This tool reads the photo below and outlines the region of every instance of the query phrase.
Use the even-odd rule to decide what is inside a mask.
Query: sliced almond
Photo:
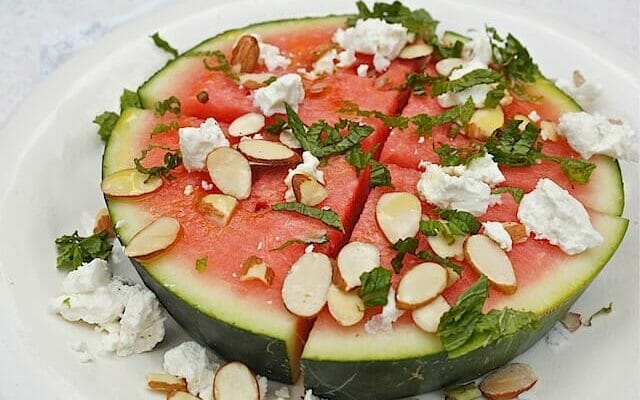
[[[552,141],[554,142],[558,140],[558,137],[556,124],[550,121],[544,120],[540,122],[540,137],[545,141]]]
[[[150,193],[156,190],[161,186],[163,182],[161,178],[156,176],[151,176],[141,173],[134,168],[119,171],[105,177],[101,184],[101,189],[103,193],[110,196],[125,197],[139,196],[145,194]]]
[[[485,235],[478,234],[469,237],[465,243],[465,257],[472,267],[480,274],[487,276],[488,280],[499,290],[507,294],[511,294],[515,292],[517,288],[515,273],[511,262],[504,250],[494,241]]]
[[[439,256],[448,258],[453,257],[458,260],[462,260],[464,257],[464,242],[468,236],[454,236],[454,240],[453,243],[449,243],[442,234],[439,234],[435,236],[428,236],[427,241],[429,245],[435,254]]]
[[[457,272],[450,268],[446,268],[447,270],[447,288],[452,286],[454,284],[459,280],[461,276]]]
[[[152,255],[166,249],[174,243],[178,236],[180,229],[180,224],[176,219],[164,216],[157,219],[142,229],[133,237],[125,248],[124,254],[130,257],[144,257]]]
[[[406,192],[394,192],[392,193],[386,193],[381,196],[376,205],[376,219],[382,231],[388,240],[392,243],[396,243],[399,239],[403,239],[415,236],[418,231],[422,212],[420,200],[413,194]]]
[[[280,143],[259,139],[242,140],[238,145],[238,150],[246,157],[250,164],[254,165],[273,166],[279,166],[294,165],[301,162],[301,157],[295,152],[286,146]]]
[[[244,73],[239,75],[239,81],[240,85],[249,90],[254,90],[266,86],[266,82],[272,78],[276,76],[269,73]]]
[[[434,263],[421,263],[410,269],[401,279],[399,283],[396,295],[397,306],[399,309],[412,310],[420,307],[428,303],[438,296],[446,288],[447,280],[447,272],[444,267]]]
[[[267,286],[270,286],[274,277],[274,273],[273,269],[266,265],[266,263],[260,258],[256,256],[251,256],[246,260],[245,260],[242,266],[240,280],[241,281],[258,280],[262,282]]]
[[[427,304],[412,311],[412,316],[413,320],[418,327],[424,331],[430,333],[436,333],[438,330],[438,325],[443,314],[451,308],[445,299],[441,296],[438,296]]]
[[[510,236],[514,244],[522,243],[528,240],[528,236],[526,228],[523,224],[515,222],[506,222],[502,224],[504,228]]]
[[[265,118],[262,114],[254,112],[250,112],[239,117],[234,120],[229,126],[228,131],[230,135],[236,137],[240,137],[254,134],[260,131],[265,125]]]
[[[207,168],[212,181],[224,194],[230,195],[239,200],[247,199],[251,193],[252,179],[251,167],[247,159],[238,151],[228,147],[221,147],[213,150],[207,157]]]
[[[538,379],[533,369],[528,364],[518,363],[511,363],[487,375],[482,381],[479,387],[483,395],[491,400],[502,400],[515,399],[522,393],[534,386]]]
[[[518,120],[523,121],[519,124],[518,129],[522,132],[531,121],[530,120],[527,116],[520,114],[516,114],[513,116],[513,120]]]
[[[248,35],[243,35],[238,41],[233,49],[231,59],[231,65],[240,65],[240,72],[252,72],[257,64],[260,53],[259,45],[257,40],[254,36]]]
[[[435,68],[439,75],[444,76],[449,76],[454,69],[464,66],[467,63],[463,59],[459,58],[446,58],[441,60],[436,63]]]
[[[280,142],[292,149],[298,149],[303,148],[301,144],[295,136],[290,129],[285,129],[280,133],[279,138]]]
[[[290,312],[298,316],[305,318],[309,318],[314,316],[319,313],[327,302],[327,294],[332,278],[332,262],[325,254],[312,252],[303,254],[292,266],[287,276],[285,277],[282,288],[282,297],[285,305]]]
[[[565,328],[571,332],[574,332],[582,326],[582,321],[581,314],[573,312],[569,312],[561,319],[561,323],[565,326]]]
[[[405,46],[399,54],[397,58],[404,59],[415,59],[425,57],[431,55],[433,52],[433,46],[423,43],[418,43],[411,45]]]
[[[365,305],[361,297],[356,292],[346,292],[340,289],[336,285],[331,285],[327,295],[327,301],[329,312],[341,326],[351,326],[356,324],[362,320],[364,316]]]
[[[514,99],[513,96],[510,95],[508,91],[505,90],[505,95],[500,99],[499,104],[500,106],[504,107],[508,106],[512,104]]]
[[[96,234],[100,232],[107,232],[107,237],[114,237],[115,233],[113,225],[108,211],[106,208],[101,208],[96,215],[94,224],[93,233]]]
[[[578,87],[582,86],[585,82],[586,84],[586,80],[579,70],[574,70],[572,76],[573,81],[575,86]]]
[[[228,224],[239,204],[237,199],[231,196],[222,194],[210,194],[203,197],[198,204],[198,210],[208,216],[209,218],[216,226],[223,227]]]
[[[344,290],[349,291],[361,285],[360,277],[364,272],[369,272],[380,265],[380,253],[377,247],[373,244],[358,241],[354,241],[347,244],[341,249],[337,257],[337,273],[334,278],[339,287]]]
[[[314,178],[305,174],[295,174],[292,178],[292,188],[297,202],[299,202],[310,206],[314,206],[320,203],[326,199],[328,195],[327,189]]]
[[[147,375],[146,382],[147,387],[152,390],[168,392],[181,391],[187,391],[187,381],[183,378],[172,375],[160,373],[152,373]]]
[[[498,106],[494,108],[484,108],[476,110],[469,121],[467,131],[467,136],[480,140],[486,140],[496,129],[501,128],[504,124],[504,115],[502,107]]]
[[[200,398],[194,396],[187,392],[183,391],[174,391],[167,394],[167,400],[200,400]]]
[[[213,387],[213,400],[260,400],[260,393],[258,383],[254,374],[247,366],[239,362],[235,361],[226,364],[217,370],[214,378]]]

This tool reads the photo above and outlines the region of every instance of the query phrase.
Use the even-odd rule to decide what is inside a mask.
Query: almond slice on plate
[[[418,43],[411,45],[405,46],[399,54],[397,58],[404,59],[415,59],[425,57],[431,55],[433,52],[433,46],[423,43]]]
[[[234,197],[239,200],[247,199],[250,196],[252,183],[252,176],[250,164],[246,158],[238,151],[228,147],[221,147],[213,150],[207,157],[207,168],[212,181],[223,193]]]
[[[138,196],[152,192],[156,190],[161,186],[163,182],[161,178],[156,176],[151,176],[141,173],[134,168],[119,171],[109,175],[104,178],[101,184],[101,189],[104,194],[116,197],[127,197]]]
[[[538,379],[533,369],[528,364],[518,363],[511,363],[487,375],[482,381],[479,387],[483,395],[491,400],[504,400],[515,399],[520,394],[528,390],[535,385]]]
[[[468,123],[467,136],[479,140],[486,140],[496,129],[501,128],[504,124],[504,114],[502,109],[499,105],[494,108],[483,108],[475,111]]]
[[[575,332],[582,325],[582,321],[581,314],[573,312],[569,312],[561,319],[561,323],[571,332]]]
[[[183,378],[172,375],[160,373],[151,373],[147,375],[146,382],[147,387],[152,390],[168,392],[181,391],[187,391],[187,381]]]
[[[244,73],[239,75],[239,81],[240,85],[249,90],[254,90],[266,86],[266,82],[272,78],[276,76],[269,73]]]
[[[441,60],[436,63],[435,68],[439,75],[444,76],[449,76],[453,70],[453,69],[461,67],[465,65],[465,61],[460,58],[446,58]]]
[[[237,42],[233,49],[230,64],[240,66],[240,72],[252,72],[257,64],[260,52],[258,41],[254,36],[248,35],[244,35]]]
[[[223,194],[210,194],[203,197],[198,204],[198,210],[208,216],[211,221],[217,226],[222,227],[227,226],[239,203],[235,197]]]
[[[230,362],[218,369],[215,375],[213,383],[213,400],[260,400],[260,393],[258,383],[254,374],[247,366],[239,362]]]
[[[515,292],[517,288],[515,273],[511,262],[504,250],[502,250],[498,244],[488,237],[481,234],[477,234],[468,238],[465,244],[465,257],[472,267],[480,274],[487,276],[488,280],[499,290],[507,294],[511,294]]]
[[[292,178],[292,187],[296,201],[310,206],[314,206],[325,200],[328,195],[327,189],[315,179],[315,178],[305,174],[295,174]]]
[[[115,237],[115,232],[108,210],[105,208],[101,208],[96,215],[94,224],[93,233],[96,234],[105,231],[107,232],[108,237]]]
[[[449,310],[450,306],[442,296],[438,296],[427,304],[412,311],[412,316],[413,320],[418,327],[424,331],[430,333],[437,333],[439,323],[443,314]]]
[[[514,244],[521,243],[527,241],[528,235],[526,231],[526,227],[523,224],[515,222],[507,222],[502,224],[504,228],[510,236]]]
[[[400,309],[411,310],[418,308],[428,303],[441,294],[446,287],[447,283],[447,272],[444,267],[434,263],[427,262],[416,265],[403,275],[398,285],[396,296],[397,307]]]
[[[240,137],[254,134],[260,131],[265,125],[265,118],[262,114],[254,112],[250,112],[241,116],[237,118],[229,125],[228,130],[229,134],[234,137]]]
[[[167,400],[200,400],[200,398],[194,396],[187,392],[183,391],[174,391],[167,394]]]
[[[241,141],[238,145],[238,150],[246,157],[250,164],[254,165],[273,166],[279,166],[294,165],[301,162],[301,157],[295,152],[288,147],[278,142],[274,142],[260,139],[252,139]]]
[[[399,239],[403,239],[415,236],[418,231],[422,212],[420,200],[413,194],[406,192],[394,192],[392,193],[386,193],[381,196],[376,205],[376,217],[378,224],[386,237],[391,243],[396,243]]]
[[[309,318],[318,314],[327,302],[327,294],[332,278],[332,264],[330,259],[325,254],[312,252],[303,254],[292,266],[283,283],[282,290],[282,296],[285,306],[291,313],[304,318]]]
[[[344,290],[349,291],[361,285],[360,277],[362,273],[369,272],[380,265],[380,252],[374,244],[357,241],[349,243],[342,248],[337,256],[335,280],[338,287]]]
[[[124,253],[129,257],[144,257],[149,256],[166,249],[174,243],[178,236],[180,229],[180,224],[176,219],[164,216],[159,218],[140,230],[130,241],[126,247]]]
[[[467,235],[461,236],[454,236],[454,243],[449,243],[441,233],[435,236],[427,236],[427,242],[435,254],[439,256],[448,258],[452,257],[458,260],[462,260],[464,257],[464,243],[468,236]]]
[[[327,304],[330,313],[341,326],[351,326],[356,324],[363,319],[364,315],[365,306],[361,297],[356,292],[346,292],[340,289],[336,285],[331,285],[328,291],[327,298]]]
[[[246,260],[245,260],[242,266],[241,272],[240,281],[257,280],[263,282],[266,286],[270,286],[272,281],[274,277],[274,273],[273,269],[266,265],[262,258],[255,256],[251,256]]]

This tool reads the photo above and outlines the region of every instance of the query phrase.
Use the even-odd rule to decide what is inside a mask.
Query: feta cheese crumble
[[[529,120],[535,123],[537,123],[541,118],[539,114],[538,114],[536,110],[532,110],[528,115]]]
[[[511,236],[509,234],[506,230],[501,222],[494,222],[488,221],[483,223],[484,230],[484,234],[490,238],[498,244],[499,244],[500,248],[506,251],[511,251],[513,245]]]
[[[296,112],[298,110],[298,106],[303,100],[305,95],[301,77],[297,74],[285,74],[276,79],[274,82],[267,86],[256,90],[253,97],[253,105],[261,110],[264,115],[268,117],[278,113],[286,113],[284,102],[288,103]]]
[[[193,185],[189,184],[185,186],[183,192],[184,196],[189,196],[194,193],[194,189]]]
[[[292,185],[292,179],[295,174],[303,174],[315,178],[319,183],[324,184],[324,176],[323,171],[319,170],[320,161],[314,155],[307,151],[302,152],[302,163],[298,164],[295,169],[289,169],[288,175],[285,177],[284,182],[287,187],[287,191],[285,193],[285,201],[290,202],[295,201],[295,196]]]
[[[338,52],[337,58],[338,62],[336,66],[340,68],[347,68],[351,66],[355,63],[356,60],[355,51],[351,50],[344,50],[339,53]]]
[[[372,18],[357,21],[355,26],[347,29],[338,29],[333,36],[333,41],[338,44],[344,49],[374,56],[374,65],[377,72],[382,72],[388,68],[390,61],[396,58],[407,43],[413,41],[414,35],[408,32],[406,28],[400,24],[390,24],[382,20]]]
[[[404,310],[399,310],[396,306],[395,293],[394,289],[390,287],[387,298],[387,304],[382,309],[381,313],[372,316],[370,320],[365,323],[364,328],[368,334],[387,333],[392,331],[392,324],[400,318],[404,314]]]
[[[491,89],[491,84],[479,84],[456,93],[452,92],[444,93],[436,97],[440,106],[446,108],[451,107],[465,103],[470,97],[472,99],[476,108],[480,108],[484,107],[484,102],[488,93]],[[473,59],[461,68],[454,69],[449,76],[450,81],[458,79],[475,70],[484,69],[488,69],[488,65],[476,59]]]
[[[494,186],[505,181],[506,179],[500,170],[498,164],[493,160],[493,156],[486,152],[483,157],[474,158],[467,166],[463,165],[442,167],[443,171],[452,176],[465,176],[469,178],[483,182],[491,186]]]
[[[181,344],[168,351],[164,354],[163,368],[166,373],[184,378],[187,382],[188,392],[195,396],[199,396],[202,400],[211,400],[213,389],[212,389],[214,373],[219,367],[217,364],[210,362],[205,348],[194,341],[189,341]]]
[[[538,182],[534,190],[523,197],[517,213],[520,222],[524,224],[528,231],[534,232],[537,240],[547,239],[551,244],[559,246],[566,254],[574,255],[599,245],[603,242],[603,238],[599,232],[595,230],[590,221],[589,215],[583,205],[568,192],[548,178],[542,178]]]
[[[367,77],[367,74],[369,69],[369,65],[367,64],[362,64],[358,66],[356,71],[358,76],[361,77]]]
[[[106,262],[100,259],[94,259],[68,274],[62,284],[63,295],[52,300],[53,310],[69,321],[82,321],[96,325],[96,331],[108,333],[102,337],[102,345],[105,351],[115,352],[119,356],[127,356],[152,350],[165,336],[164,324],[165,316],[155,295],[145,287],[127,284],[118,277],[112,277]]]
[[[258,62],[262,64],[266,67],[269,72],[272,72],[277,69],[281,68],[285,68],[291,64],[291,60],[280,53],[280,50],[277,46],[263,42],[260,36],[256,34],[252,34],[253,38],[254,36],[258,42],[259,50],[259,55]]]
[[[471,39],[468,42],[464,44],[462,55],[465,60],[472,60],[474,59],[486,65],[488,65],[492,60],[492,46],[485,32],[476,30],[468,30],[466,35]]]
[[[325,400],[315,395],[314,395],[312,390],[311,389],[307,389],[305,393],[304,398],[303,400]]]
[[[638,161],[638,144],[637,135],[630,126],[625,123],[616,125],[600,114],[591,114],[584,112],[570,112],[562,115],[559,120],[558,130],[560,134],[566,138],[570,146],[584,158],[588,159],[595,154],[601,154],[630,161]]]
[[[602,93],[602,88],[599,84],[586,81],[579,71],[574,71],[572,80],[563,79],[559,79],[555,82],[556,86],[573,98],[577,103],[585,109],[591,111]]]
[[[330,75],[334,73],[334,61],[338,55],[337,50],[331,49],[323,54],[320,58],[313,63],[313,67],[312,71],[306,74],[307,78],[311,79],[315,79],[323,75]]]
[[[213,184],[208,182],[209,181],[203,180],[201,182],[201,188],[206,191],[208,191],[213,190],[214,186]]]
[[[229,142],[225,136],[217,121],[212,118],[208,118],[198,127],[188,127],[180,128],[178,132],[181,152],[184,165],[188,172],[196,171],[200,171],[205,169],[207,155],[215,148],[229,146]]]

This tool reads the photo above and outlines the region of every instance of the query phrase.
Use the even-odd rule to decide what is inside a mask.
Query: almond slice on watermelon
[[[342,290],[335,285],[331,285],[328,291],[327,298],[327,303],[329,311],[332,316],[340,325],[345,327],[355,325],[363,319],[365,307],[363,300],[356,292],[346,292]]]
[[[232,50],[231,65],[240,65],[240,72],[252,72],[257,65],[260,52],[258,41],[254,36],[248,35],[243,35],[238,41]]]
[[[240,137],[254,134],[260,131],[265,125],[265,118],[262,114],[254,112],[250,112],[241,116],[237,118],[229,125],[228,130],[229,134],[234,137]]]
[[[349,243],[342,248],[337,256],[336,269],[336,273],[334,276],[337,286],[346,291],[349,291],[361,285],[360,277],[364,272],[369,272],[380,265],[380,252],[374,244],[357,241]]]
[[[187,392],[183,391],[175,391],[167,394],[167,400],[200,400],[200,398],[194,396]]]
[[[416,265],[403,275],[398,285],[396,296],[397,308],[407,310],[413,310],[422,306],[430,302],[443,292],[447,284],[447,272],[444,267],[434,263],[427,262]]]
[[[465,65],[465,61],[460,58],[446,58],[441,60],[436,63],[435,68],[439,75],[444,76],[449,76],[453,70],[453,69],[461,67]]]
[[[135,234],[126,247],[124,253],[129,257],[144,257],[153,255],[171,246],[177,238],[180,230],[180,223],[174,218],[164,216],[157,219]]]
[[[515,222],[506,222],[502,224],[504,228],[510,236],[514,244],[522,243],[528,240],[528,236],[526,228],[523,224]]]
[[[207,167],[211,180],[218,188],[223,193],[234,197],[239,200],[244,200],[250,196],[252,184],[252,176],[250,164],[243,154],[238,151],[228,147],[221,147],[213,150],[207,157]]]
[[[101,189],[104,194],[116,197],[133,197],[153,192],[162,186],[163,182],[161,178],[156,176],[151,176],[140,172],[133,168],[119,171],[109,175],[104,178],[101,184]]]
[[[266,265],[262,258],[255,256],[251,256],[246,260],[245,260],[242,266],[240,280],[241,281],[258,280],[262,282],[267,286],[270,286],[272,282],[274,277],[274,273],[273,269]]]
[[[468,238],[465,244],[465,257],[472,267],[477,272],[486,276],[491,283],[499,290],[507,294],[512,294],[517,290],[516,276],[511,262],[504,250],[502,250],[498,244],[488,237],[481,234],[477,234]]]
[[[395,243],[399,240],[415,236],[418,231],[422,212],[420,200],[413,194],[406,192],[393,192],[383,194],[378,201],[376,205],[376,218],[379,226],[385,236],[391,243]]]
[[[255,375],[247,366],[240,362],[234,361],[226,364],[218,369],[215,375],[213,383],[213,398],[216,400],[260,400],[260,395],[259,386]]]
[[[210,194],[203,197],[198,204],[198,210],[208,216],[209,218],[216,226],[223,227],[228,224],[239,204],[237,199],[231,196],[223,194]]]
[[[454,236],[454,243],[449,243],[441,233],[435,236],[427,236],[427,242],[435,254],[439,256],[448,258],[452,257],[458,260],[462,260],[464,257],[464,243],[468,236],[467,235],[461,236]]]
[[[238,151],[242,153],[252,165],[273,166],[281,166],[294,165],[301,162],[301,157],[295,152],[288,147],[278,142],[274,142],[260,139],[251,139],[242,141],[238,145]]]
[[[295,174],[291,181],[292,187],[296,201],[310,206],[314,206],[320,203],[326,199],[328,195],[327,189],[313,177],[305,174]]]
[[[457,272],[450,268],[446,268],[447,272],[447,288],[451,286],[457,282],[461,277]]]
[[[439,323],[443,314],[451,308],[445,299],[441,296],[438,296],[427,304],[412,311],[412,316],[413,320],[418,327],[424,331],[430,333],[437,333]]]
[[[504,124],[504,114],[502,109],[499,105],[494,108],[483,108],[475,111],[468,123],[468,127],[466,131],[467,136],[479,140],[486,140],[496,129],[501,128]]]
[[[487,375],[482,381],[479,387],[483,395],[491,400],[504,400],[515,399],[522,393],[528,390],[535,385],[538,379],[532,367],[527,364],[519,363],[511,363]]]
[[[282,290],[282,295],[283,301],[286,307],[292,314],[305,318],[311,318],[320,312],[326,303],[328,291],[332,278],[332,264],[330,259],[325,254],[310,252],[302,255],[292,266],[283,283]]]
[[[187,391],[187,383],[184,378],[162,373],[149,373],[146,378],[146,384],[148,388],[152,390],[168,392],[181,391]]]
[[[398,58],[403,59],[415,59],[424,57],[428,56],[432,54],[434,49],[431,45],[424,43],[418,43],[411,45],[405,46],[401,51],[398,56]]]

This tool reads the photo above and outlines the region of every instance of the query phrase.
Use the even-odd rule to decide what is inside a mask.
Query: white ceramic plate
[[[3,170],[0,176],[0,334],[0,399],[161,399],[143,388],[145,373],[160,370],[163,351],[187,338],[173,322],[168,324],[167,339],[153,352],[128,358],[100,357],[88,364],[80,364],[68,345],[75,340],[96,338],[92,330],[80,324],[71,324],[51,314],[48,299],[57,294],[63,275],[55,269],[54,238],[80,227],[82,219],[104,205],[99,191],[101,146],[92,117],[106,109],[116,109],[122,87],[135,88],[166,61],[166,55],[154,47],[147,36],[157,30],[181,51],[221,31],[264,20],[355,11],[352,1],[295,2],[283,0],[221,1],[186,1],[123,27],[62,67],[34,91],[1,132],[3,145],[0,149]],[[611,262],[574,307],[586,315],[613,300],[614,312],[567,338],[560,329],[519,358],[533,365],[541,380],[523,399],[568,399],[637,398],[638,371],[638,165],[623,164],[627,202],[625,214],[632,221],[627,236]],[[601,83],[605,90],[601,111],[613,117],[624,118],[638,129],[638,82],[633,73],[636,65],[595,36],[565,27],[555,19],[496,1],[484,2],[432,0],[427,4],[407,0],[409,7],[427,6],[444,28],[459,30],[491,24],[522,39],[547,76],[566,77],[577,67],[589,78]],[[131,273],[126,261],[118,265],[127,275]],[[442,395],[423,396],[436,399]]]

